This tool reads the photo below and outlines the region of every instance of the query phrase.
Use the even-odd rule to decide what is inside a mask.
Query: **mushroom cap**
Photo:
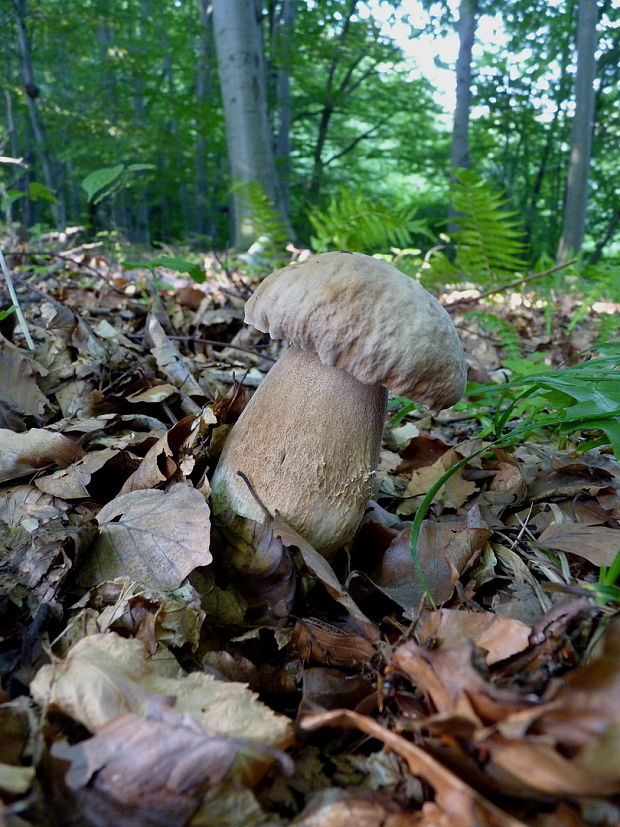
[[[395,393],[420,402],[435,410],[454,404],[463,394],[466,381],[466,364],[462,346],[449,315],[436,299],[413,279],[386,263],[363,254],[343,252],[330,252],[316,255],[276,271],[264,279],[245,306],[245,321],[274,339],[282,339],[303,350],[313,349],[324,364],[345,370],[362,383],[383,385]]]

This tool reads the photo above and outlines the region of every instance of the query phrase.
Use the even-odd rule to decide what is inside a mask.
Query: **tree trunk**
[[[200,26],[198,37],[198,48],[196,66],[196,96],[197,112],[201,114],[208,111],[209,103],[212,93],[212,83],[210,53],[212,42],[210,38],[212,10],[208,0],[197,0]],[[200,127],[202,121],[199,117],[196,131],[195,150],[195,189],[194,206],[195,210],[194,229],[199,235],[205,235],[212,231],[213,219],[213,212],[209,208],[207,179],[208,175],[207,160],[207,141],[205,131]]]
[[[290,133],[292,118],[292,111],[290,95],[290,81],[293,58],[293,33],[296,10],[296,0],[283,0],[278,31],[278,66],[276,82],[277,112],[277,128],[275,146],[276,160],[279,177],[281,184],[283,206],[288,214],[290,193]]]
[[[44,183],[53,194],[56,190],[52,162],[46,142],[45,132],[36,101],[39,94],[39,89],[35,82],[28,31],[26,26],[27,10],[27,0],[13,0],[13,6],[17,28],[18,50],[21,68],[21,72],[33,136],[41,164]],[[58,228],[62,229],[66,223],[64,207],[62,203],[51,204],[51,210],[54,221]]]
[[[572,124],[571,137],[571,150],[565,198],[562,232],[557,253],[558,263],[580,251],[585,231],[586,212],[588,196],[588,177],[591,152],[595,94],[594,85],[596,62],[595,55],[597,44],[597,0],[580,0],[577,33],[577,67],[575,81],[575,112]]]
[[[258,185],[273,204],[284,222],[288,223],[282,204],[276,173],[275,160],[267,110],[265,69],[259,10],[256,0],[213,0],[213,17],[215,40],[225,120],[230,174],[234,187],[232,198],[233,214],[233,247],[238,250],[246,249],[256,239],[257,229],[247,189],[243,184]]]
[[[335,84],[336,71],[345,53],[344,47],[358,0],[350,0],[348,8],[343,20],[339,38],[339,46],[331,63],[327,74],[325,100],[319,121],[318,131],[313,156],[313,165],[308,193],[308,199],[311,204],[318,195],[322,181],[324,166],[323,154],[326,142],[331,119],[334,112],[334,105],[333,100],[337,97],[336,92],[343,93],[354,68],[362,59],[364,55],[358,56],[345,74],[345,78],[337,90]]]
[[[466,168],[470,166],[469,151],[469,124],[471,101],[472,69],[472,52],[477,22],[475,10],[475,0],[460,0],[458,25],[459,45],[456,67],[456,98],[453,124],[450,159],[452,168]],[[458,228],[452,221],[448,226],[448,232],[453,233]],[[456,214],[451,204],[449,210],[449,218],[453,219]]]

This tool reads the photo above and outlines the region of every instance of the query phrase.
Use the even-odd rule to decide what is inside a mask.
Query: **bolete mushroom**
[[[274,339],[288,340],[290,345],[265,378],[229,434],[212,480],[212,500],[215,519],[226,526],[237,515],[261,523],[265,514],[239,472],[244,474],[258,498],[272,514],[276,513],[324,554],[335,550],[353,538],[373,490],[389,389],[437,410],[455,403],[465,390],[466,366],[462,346],[449,316],[437,300],[412,279],[385,262],[358,253],[330,252],[281,268],[266,278],[246,304],[245,321]]]

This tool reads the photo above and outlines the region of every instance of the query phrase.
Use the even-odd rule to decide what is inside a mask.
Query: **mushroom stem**
[[[384,386],[363,384],[343,370],[323,364],[314,351],[290,347],[269,372],[229,434],[211,484],[213,511],[217,521],[226,525],[236,514],[262,524],[264,513],[237,472],[245,473],[257,496],[273,515],[277,511],[283,519],[323,553],[329,553],[351,540],[362,518],[368,499],[372,496],[374,479],[379,456],[388,393]]]

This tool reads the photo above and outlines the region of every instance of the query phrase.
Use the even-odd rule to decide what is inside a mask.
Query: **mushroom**
[[[325,555],[353,539],[371,495],[379,457],[388,389],[438,410],[460,399],[467,379],[463,349],[449,315],[434,297],[412,279],[385,262],[358,253],[332,252],[312,256],[268,275],[246,304],[245,321],[274,339],[288,340],[289,348],[274,365],[231,430],[212,480],[213,517],[222,525],[231,524],[236,515],[259,524],[266,518],[257,498],[272,515],[276,513]]]

